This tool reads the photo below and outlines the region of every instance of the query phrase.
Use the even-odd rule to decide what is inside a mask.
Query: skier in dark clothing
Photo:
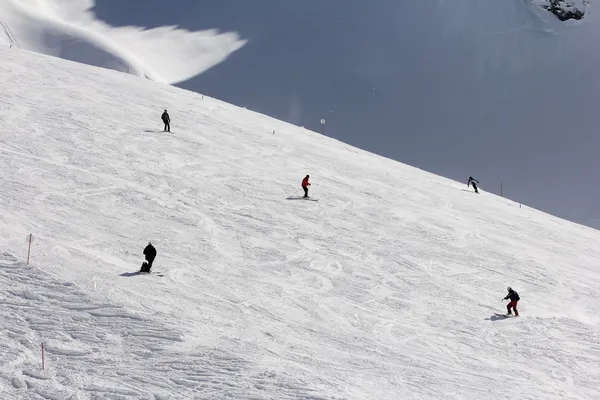
[[[165,125],[164,130],[166,132],[170,132],[170,118],[168,113],[166,109],[162,114],[161,118]]]
[[[303,189],[305,194],[304,194],[303,198],[309,198],[308,193],[308,186],[312,185],[309,182],[309,175],[308,175],[302,180],[302,184],[301,185]]]
[[[507,308],[507,314],[511,316],[511,307],[514,311],[514,313],[518,318],[519,314],[517,308],[517,304],[520,299],[520,298],[517,292],[515,291],[509,286],[508,288],[507,286],[508,294],[503,300],[507,300],[510,299],[510,303],[508,303]]]
[[[479,182],[472,177],[469,177],[467,186],[469,187],[471,184],[473,188],[475,192],[475,193],[479,193],[478,190],[477,184],[479,184]]]
[[[150,241],[144,250],[143,253],[145,256],[146,262],[144,262],[141,268],[140,272],[145,272],[149,273],[152,266],[154,260],[157,254],[157,252],[154,246],[153,246]]]

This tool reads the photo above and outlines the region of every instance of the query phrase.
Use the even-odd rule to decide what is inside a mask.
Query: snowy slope
[[[191,78],[225,60],[230,54],[243,46],[245,42],[239,39],[236,33],[222,33],[212,30],[192,32],[174,27],[162,27],[151,29],[139,27],[112,27],[96,19],[89,10],[94,6],[95,0],[0,0],[0,44],[18,47],[83,63],[117,70],[167,83],[177,83]]]
[[[321,118],[327,119],[326,135],[459,181],[471,173],[499,194],[501,181],[506,196],[565,218],[600,228],[592,219],[599,217],[600,185],[589,185],[597,179],[600,115],[596,110],[600,100],[600,54],[596,38],[600,37],[599,1],[591,1],[584,20],[563,22],[530,0],[380,1],[376,3],[361,0],[252,1],[225,0],[211,3],[207,11],[189,12],[197,0],[180,0],[182,6],[162,16],[146,4],[151,0],[129,0],[133,8],[123,12],[119,0],[104,0],[94,10],[98,16],[114,24],[154,25],[176,20],[189,29],[217,26],[240,33],[249,43],[230,60],[182,84],[184,88],[197,91],[319,131]]]
[[[14,49],[1,49],[0,80],[0,154],[1,158],[0,251],[0,399],[592,399],[600,396],[600,316],[599,233],[485,193],[475,195],[460,184],[363,151],[325,137],[197,94],[126,75]],[[521,293],[520,319],[497,319],[507,284]],[[141,250],[151,239],[159,252],[154,268],[164,277],[133,275],[141,263]],[[290,200],[300,193],[299,181],[310,172],[315,202]],[[173,134],[163,133],[159,117],[165,107],[171,112]],[[34,234],[31,266],[25,266],[27,233]],[[46,370],[40,370],[40,343],[46,343]]]

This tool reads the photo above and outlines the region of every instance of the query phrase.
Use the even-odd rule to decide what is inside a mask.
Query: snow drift
[[[600,305],[599,232],[548,215],[483,192],[476,196],[465,185],[348,146],[320,135],[201,95],[123,74],[14,49],[0,49],[0,127],[0,245],[0,397],[10,399],[52,398],[109,399],[490,399],[587,399],[599,397],[600,343],[598,309]],[[521,294],[520,319],[497,319],[508,284]],[[159,249],[154,268],[165,276],[138,276],[142,250],[149,239]],[[296,199],[301,178],[311,174],[313,203]],[[164,107],[171,112],[173,134],[161,133],[160,116]],[[35,235],[31,266],[24,265],[28,233]],[[47,344],[46,370],[40,370],[40,343]]]
[[[139,27],[125,27],[115,28],[97,20],[89,10],[94,6],[94,0],[0,0],[0,43],[88,64],[117,70],[167,83],[177,83],[191,78],[225,60],[230,54],[243,46],[245,42],[234,33],[220,33],[214,30],[192,32],[174,27],[162,27],[151,29]]]

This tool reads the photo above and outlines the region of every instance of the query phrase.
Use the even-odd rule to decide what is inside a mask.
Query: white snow
[[[113,27],[96,19],[90,9],[95,5],[95,0],[0,0],[0,45],[14,46],[83,63],[117,70],[167,83],[177,83],[193,77],[223,61],[232,53],[242,47],[245,43],[235,32],[221,33],[215,30],[192,32],[174,27],[160,27],[149,29],[138,27]]]
[[[594,399],[600,397],[600,373],[600,282],[598,232],[485,193],[473,194],[466,186],[360,150],[312,132],[210,98],[123,74],[15,49],[0,49],[0,169],[0,361],[0,399]],[[165,277],[133,275],[141,264],[141,251],[150,239],[159,250],[154,269]],[[520,318],[498,319],[493,314],[503,312],[507,284],[521,293]],[[300,194],[299,181],[309,172],[313,183],[311,193],[319,202],[286,199]],[[161,132],[160,114],[165,107],[171,113],[173,134]],[[34,234],[31,265],[26,267],[26,235]],[[41,343],[46,345],[45,369],[41,370]]]

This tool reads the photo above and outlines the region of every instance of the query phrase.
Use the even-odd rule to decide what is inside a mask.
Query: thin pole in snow
[[[42,354],[42,369],[45,369],[45,364],[44,349],[44,345],[42,342],[41,346]]]
[[[500,194],[502,198],[503,196],[503,184],[501,181],[501,193]]]
[[[28,248],[27,261],[27,265],[29,265],[30,255],[31,246],[32,242],[32,234],[30,234],[28,238]]]

